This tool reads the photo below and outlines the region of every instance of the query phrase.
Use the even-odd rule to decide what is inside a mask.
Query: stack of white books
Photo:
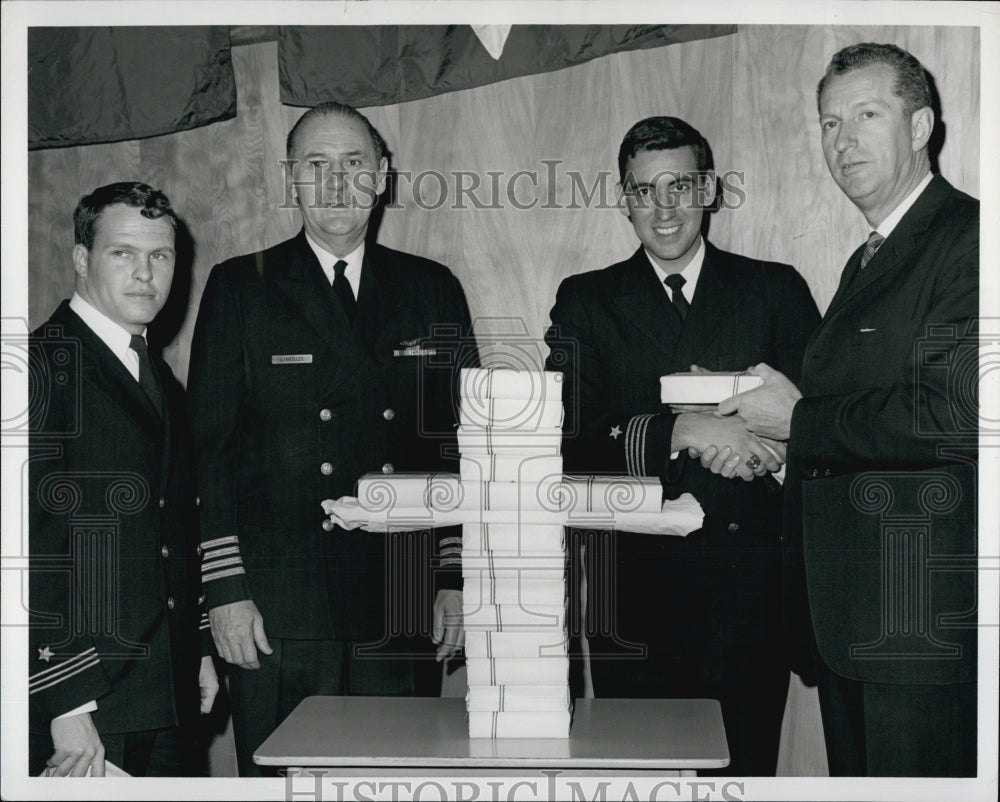
[[[568,686],[566,547],[563,525],[602,529],[618,528],[681,537],[701,527],[704,514],[690,495],[664,502],[658,477],[564,476],[561,452],[562,422],[561,373],[466,368],[462,374],[459,436],[460,473],[366,474],[358,482],[358,497],[324,501],[324,508],[345,530],[362,526],[376,532],[462,524],[463,607],[469,689],[467,699],[470,738],[567,738],[573,709]]]
[[[470,738],[566,738],[569,734],[572,706],[568,682],[566,561],[567,553],[562,520],[568,500],[563,484],[561,449],[562,391],[560,373],[485,369],[462,370],[459,440],[460,475],[468,504],[478,503],[483,514],[477,522],[463,523],[462,569],[464,582],[463,599],[468,683],[467,704]]]

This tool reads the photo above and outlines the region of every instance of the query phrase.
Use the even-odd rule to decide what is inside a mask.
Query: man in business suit
[[[355,483],[364,473],[443,469],[442,447],[455,441],[457,366],[478,364],[464,294],[456,278],[442,265],[365,241],[372,209],[386,185],[387,157],[382,139],[364,116],[342,103],[325,103],[307,112],[289,133],[290,188],[302,216],[303,230],[288,242],[215,266],[204,291],[193,342],[189,386],[196,438],[205,555],[203,579],[216,646],[233,668],[229,676],[240,775],[258,774],[251,754],[303,697],[316,694],[405,695],[414,693],[413,636],[425,634],[430,595],[399,598],[404,589],[423,584],[424,540],[340,529],[324,516],[321,501],[355,494]],[[452,646],[441,626],[445,607],[460,619],[460,534],[442,529],[437,535],[436,566],[452,569],[433,603],[440,659]]]
[[[207,635],[208,623],[200,612],[200,552],[189,438],[181,389],[165,362],[147,351],[144,333],[167,299],[174,273],[176,216],[164,194],[142,183],[124,182],[103,186],[81,199],[74,212],[76,290],[31,337],[31,356],[46,380],[31,384],[31,462],[29,467],[31,648],[29,657],[30,771],[66,776],[105,775],[105,758],[132,775],[183,776],[198,771],[192,747],[196,742],[200,686],[202,713],[210,710],[218,685]]]
[[[557,354],[550,352],[550,368],[564,371],[565,434],[562,448],[567,471],[660,476],[668,498],[690,491],[705,509],[704,527],[683,540],[623,532],[589,541],[587,556],[588,612],[587,630],[594,693],[598,697],[711,697],[721,700],[731,757],[728,774],[773,774],[789,673],[780,646],[780,486],[766,473],[779,470],[779,461],[768,445],[741,428],[743,422],[694,411],[673,411],[660,403],[659,377],[695,366],[712,371],[741,371],[765,354],[796,374],[806,340],[820,318],[805,282],[791,266],[751,259],[719,250],[702,238],[705,210],[715,201],[716,183],[707,142],[695,128],[674,117],[655,117],[639,121],[626,135],[619,151],[622,209],[643,245],[626,262],[564,279],[551,312],[550,346],[569,360],[557,368]],[[687,456],[688,448],[710,456],[711,472]]]
[[[833,180],[864,215],[873,234],[849,259],[834,298],[807,349],[800,381],[764,364],[754,370],[765,378],[764,386],[720,404],[721,412],[737,411],[757,434],[788,440],[791,503],[788,510],[789,583],[799,594],[790,603],[803,612],[796,633],[799,646],[818,650],[819,692],[831,775],[964,776],[976,774],[976,444],[978,411],[974,402],[979,360],[975,327],[978,311],[979,203],[931,172],[927,148],[935,124],[928,81],[920,62],[894,45],[864,43],[842,49],[833,57],[817,91],[823,152]],[[970,369],[971,386],[962,382],[963,369]]]

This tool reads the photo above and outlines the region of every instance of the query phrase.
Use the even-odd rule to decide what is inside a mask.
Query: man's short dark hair
[[[365,127],[372,141],[377,163],[386,155],[387,149],[384,140],[365,115],[349,105],[334,101],[329,101],[317,105],[302,115],[292,128],[287,136],[286,143],[286,157],[292,160],[298,135],[307,122],[315,118],[327,116],[339,116],[357,121]]]
[[[641,120],[630,128],[622,142],[619,150],[618,161],[620,179],[624,184],[626,177],[626,163],[641,150],[663,150],[690,146],[694,153],[698,171],[713,170],[711,151],[706,139],[693,127],[679,118],[663,116],[656,116]]]
[[[932,100],[930,87],[926,72],[921,64],[913,55],[893,44],[867,43],[860,43],[843,48],[834,55],[817,87],[817,104],[818,108],[826,81],[833,75],[841,75],[857,69],[875,65],[886,65],[893,69],[896,77],[892,92],[903,100],[904,114],[908,117],[919,109],[931,106]]]
[[[139,209],[141,215],[149,219],[158,219],[166,216],[176,233],[178,218],[167,197],[164,193],[142,182],[118,182],[100,187],[81,198],[76,207],[73,215],[75,243],[91,249],[93,245],[95,227],[98,219],[106,207],[119,204]]]

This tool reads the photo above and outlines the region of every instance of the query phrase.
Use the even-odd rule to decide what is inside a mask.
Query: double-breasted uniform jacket
[[[351,641],[379,639],[386,634],[387,574],[413,568],[386,557],[391,537],[324,527],[323,500],[356,495],[356,481],[367,472],[456,469],[441,456],[454,441],[457,416],[457,368],[479,364],[466,303],[459,281],[443,265],[371,243],[367,244],[353,324],[349,321],[301,230],[297,236],[259,253],[232,259],[213,268],[203,295],[192,347],[189,392],[195,433],[204,548],[203,581],[209,608],[251,598],[261,613],[268,636],[306,639],[335,638]],[[458,569],[461,540],[453,530],[441,529],[435,566]],[[405,603],[430,604],[424,597]],[[403,586],[398,575],[390,585]]]
[[[977,496],[979,203],[936,175],[861,272],[861,247],[849,259],[836,294],[806,351],[800,388],[805,397],[795,405],[790,434],[788,548],[792,598],[788,608],[810,612],[821,659],[839,675],[866,682],[910,684],[969,682],[976,678],[976,530]],[[809,644],[808,618],[799,615],[796,643]],[[803,593],[802,548],[808,587],[808,605]]]
[[[49,720],[95,699],[99,707],[92,717],[99,733],[123,733],[170,727],[198,720],[198,675],[201,655],[210,653],[207,616],[200,612],[200,551],[193,469],[182,389],[164,361],[150,354],[165,391],[165,410],[162,420],[136,380],[98,336],[65,303],[31,336],[30,353],[38,381],[31,384],[29,491],[30,603],[29,706],[32,732],[47,733]]]
[[[682,324],[642,247],[630,259],[601,270],[572,276],[562,281],[551,315],[549,367],[564,371],[565,420],[563,450],[566,471],[661,477],[668,498],[690,491],[705,511],[704,527],[683,539],[617,532],[615,553],[587,555],[588,562],[605,561],[597,574],[591,565],[588,575],[614,574],[618,589],[597,591],[614,597],[614,635],[631,644],[644,644],[651,652],[697,655],[709,681],[737,647],[759,648],[780,630],[780,492],[773,480],[735,481],[714,475],[683,453],[671,461],[670,442],[675,417],[660,400],[660,376],[689,370],[691,363],[713,371],[739,371],[764,360],[796,379],[805,344],[820,317],[803,278],[790,266],[754,260],[725,252],[706,243],[706,253],[690,310]],[[610,608],[608,599],[595,599],[593,588],[587,614]],[[603,625],[591,619],[587,629],[593,633]]]

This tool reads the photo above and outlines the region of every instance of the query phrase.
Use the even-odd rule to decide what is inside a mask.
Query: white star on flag
[[[620,426],[616,425],[611,428],[610,434],[608,435],[614,439],[618,439],[616,438],[622,434]]]
[[[54,654],[47,645],[42,648],[38,649],[39,654],[38,659],[47,662],[49,662],[54,655]]]
[[[499,60],[501,56],[512,26],[510,25],[471,25],[474,32],[490,55],[495,61]]]

